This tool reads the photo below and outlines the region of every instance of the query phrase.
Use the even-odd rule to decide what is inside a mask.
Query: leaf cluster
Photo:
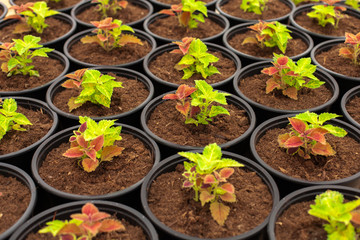
[[[344,129],[330,124],[322,125],[327,121],[340,116],[340,115],[329,113],[321,113],[320,115],[307,111],[307,112],[299,114],[292,118],[288,118],[291,125],[291,132],[279,135],[278,140],[280,147],[286,148],[289,154],[298,154],[305,159],[311,159],[310,154],[315,155],[332,156],[336,153],[329,143],[326,141],[325,134],[329,133],[335,136],[340,137],[344,137],[347,133]]]
[[[168,99],[177,101],[176,109],[185,116],[185,124],[194,124],[197,126],[200,124],[208,124],[212,119],[214,117],[220,114],[230,115],[227,109],[221,106],[216,106],[212,103],[219,103],[223,105],[227,105],[226,96],[229,96],[230,94],[217,91],[212,88],[206,81],[202,80],[195,80],[195,87],[190,87],[184,84],[179,86],[175,94],[168,94],[163,97],[163,99]]]
[[[259,19],[259,23],[253,25],[248,27],[256,32],[256,37],[249,37],[245,38],[241,45],[251,43],[258,44],[262,49],[264,46],[269,47],[276,47],[276,46],[280,49],[282,53],[285,53],[288,41],[292,38],[290,34],[291,32],[286,26],[277,21],[273,22],[265,22]]]
[[[357,10],[360,10],[360,4],[359,0],[345,0],[345,4],[352,7],[353,8]]]
[[[121,126],[113,127],[115,120],[102,120],[98,123],[88,117],[79,117],[81,125],[78,130],[74,131],[74,135],[70,137],[69,141],[70,143],[70,148],[62,155],[71,158],[78,158],[78,164],[87,172],[95,171],[101,162],[106,161],[111,161],[116,156],[120,155],[124,148],[114,145],[114,141],[122,139],[120,135],[121,130]]]
[[[228,158],[222,158],[221,148],[215,143],[206,146],[204,149],[202,154],[191,152],[179,152],[178,154],[190,160],[192,162],[184,162],[185,171],[184,171],[183,175],[186,179],[183,184],[183,187],[192,188],[195,192],[194,200],[199,202],[199,198],[202,206],[210,202],[210,210],[214,219],[219,225],[223,225],[231,209],[222,202],[235,202],[236,200],[235,189],[233,185],[226,180],[234,173],[234,169],[230,167],[243,167],[243,165],[236,161]]]
[[[326,82],[321,81],[315,76],[313,74],[316,70],[316,66],[311,64],[311,58],[303,58],[299,59],[296,63],[288,57],[283,55],[277,55],[275,52],[272,64],[275,66],[264,68],[261,72],[265,74],[272,76],[266,83],[266,92],[267,94],[271,92],[275,89],[281,90],[283,95],[287,96],[297,101],[297,94],[299,90],[305,87],[314,89],[319,87]]]
[[[180,4],[176,5],[171,5],[171,9],[165,9],[160,11],[159,13],[177,17],[180,25],[187,28],[191,29],[199,27],[198,26],[199,22],[204,23],[205,21],[204,17],[207,17],[207,9],[204,2],[200,1],[192,0],[182,0]]]
[[[351,59],[354,64],[360,64],[359,58],[360,54],[360,32],[355,35],[351,33],[347,33],[346,31],[345,36],[345,42],[347,45],[347,47],[344,47],[340,48],[339,53],[340,56]]]
[[[134,31],[131,27],[126,25],[122,25],[122,21],[118,19],[114,20],[110,17],[100,21],[90,21],[97,29],[92,31],[97,35],[87,36],[81,38],[81,42],[85,44],[90,43],[94,43],[100,45],[104,50],[108,52],[115,48],[120,48],[128,44],[136,44],[143,45],[140,39],[135,36],[131,34],[124,34],[123,31],[128,31],[134,33]]]
[[[355,200],[344,203],[344,196],[340,192],[328,190],[323,193],[316,196],[315,200],[315,204],[310,205],[311,209],[307,212],[311,215],[327,221],[328,223],[323,225],[324,229],[327,233],[328,240],[353,240],[357,239],[359,231],[358,226],[356,229],[352,223],[360,224],[360,214],[358,210],[356,210],[360,205],[360,200],[359,198]]]
[[[33,63],[32,62],[32,58],[37,56],[40,57],[48,57],[47,53],[54,50],[49,48],[44,48],[37,43],[41,41],[41,38],[30,35],[25,35],[24,40],[18,39],[13,39],[13,43],[5,43],[0,46],[0,61],[3,62],[1,66],[2,71],[6,73],[8,77],[13,75],[20,74],[32,76],[39,76],[38,71],[34,70],[34,66],[29,64]],[[36,50],[30,51],[34,48],[38,48]]]
[[[346,11],[346,7],[340,6],[334,6],[335,3],[340,2],[340,0],[322,0],[323,4],[312,6],[313,11],[312,11],[306,14],[311,18],[317,19],[320,26],[324,27],[329,23],[335,27],[333,28],[337,28],[338,26],[339,21],[343,18],[347,17],[347,15],[346,14],[342,14],[342,12]]]
[[[96,11],[99,11],[102,16],[102,18],[107,18],[109,14],[107,13],[110,13],[110,15],[114,15],[119,11],[126,8],[128,4],[129,3],[125,0],[119,0],[121,1],[115,0],[92,0],[91,3],[98,3],[96,6]]]
[[[215,56],[207,52],[208,50],[207,46],[199,39],[189,38],[183,38],[181,42],[172,42],[178,45],[180,49],[176,49],[170,52],[173,53],[178,53],[183,55],[182,59],[175,65],[175,69],[180,70],[184,72],[182,79],[187,79],[191,77],[195,73],[200,73],[205,80],[207,77],[217,73],[220,73],[216,67],[211,64],[220,60]]]
[[[293,3],[297,6],[301,3],[306,3],[315,2],[319,2],[319,0],[292,0]]]
[[[267,9],[266,3],[267,5],[268,0],[242,0],[240,7],[244,12],[252,12],[258,15],[261,15],[263,11]]]
[[[91,203],[86,203],[82,208],[82,213],[71,214],[71,220],[54,220],[46,223],[47,226],[39,230],[39,233],[45,234],[46,233],[51,233],[54,237],[58,235],[60,240],[91,240],[95,238],[99,233],[105,233],[117,231],[125,231],[125,226],[119,221],[115,219],[110,219],[111,215],[105,212],[100,212],[96,206]]]
[[[83,88],[79,96],[70,98],[68,104],[70,113],[74,109],[75,109],[81,106],[85,103],[89,101],[95,104],[99,104],[104,106],[108,108],[110,107],[111,99],[113,93],[113,89],[117,87],[123,87],[121,82],[115,81],[115,77],[109,75],[101,74],[101,72],[97,70],[91,69],[79,69],[75,73],[66,75],[66,77],[70,78],[61,85],[66,88]]]

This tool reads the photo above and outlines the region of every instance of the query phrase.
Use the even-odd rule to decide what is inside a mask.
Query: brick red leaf
[[[171,16],[175,16],[175,14],[172,10],[168,9],[164,9],[158,12],[161,14],[165,14]]]
[[[98,166],[99,165],[99,161],[97,160],[93,160],[89,158],[86,158],[82,160],[82,166],[83,168],[86,172],[90,172],[95,171],[95,170]]]
[[[118,231],[123,231],[125,230],[125,226],[119,221],[114,219],[106,219],[101,222],[101,227],[99,228],[99,232],[110,232],[120,230]]]
[[[97,222],[93,223],[83,223],[82,226],[86,231],[91,233],[92,235],[96,235],[98,233],[101,226],[101,222]]]
[[[127,7],[128,3],[127,1],[119,1],[118,4],[120,7],[125,9]]]
[[[301,146],[302,144],[303,146],[303,142],[301,138],[297,136],[293,136],[286,140],[286,142],[284,144],[285,147],[288,148],[296,148]]]
[[[288,118],[289,121],[293,128],[299,133],[304,133],[306,130],[306,123],[299,119],[293,118]]]
[[[222,189],[229,193],[232,193],[230,194],[234,193],[235,189],[233,185],[230,183],[226,183],[222,185],[221,188]]]
[[[332,148],[329,143],[322,144],[317,142],[313,145],[312,149],[311,149],[314,154],[317,154],[325,156],[330,156],[335,155],[335,151]]]
[[[80,227],[73,223],[69,223],[67,224],[62,228],[61,229],[58,233],[59,234],[70,234],[81,235],[81,232],[82,234]]]
[[[311,129],[309,133],[307,135],[308,138],[316,141],[322,144],[325,144],[326,142],[325,136],[324,136],[328,131],[326,129],[320,128],[313,128],[315,129]]]
[[[104,135],[101,135],[99,136],[93,140],[92,140],[90,144],[93,148],[95,151],[99,151],[102,147],[104,143]]]
[[[211,201],[216,198],[215,197],[215,196],[211,194],[208,191],[204,190],[206,191],[201,191],[200,195],[200,199],[202,206],[206,205],[204,204]]]
[[[113,157],[116,156],[120,155],[124,149],[124,148],[113,145],[114,146],[110,146],[104,147],[104,148],[101,155],[101,160],[104,161],[108,161],[112,160]]]
[[[285,142],[290,138],[290,134],[288,133],[284,133],[286,134],[282,134],[278,136],[278,142],[280,147],[285,147]]]
[[[261,73],[263,73],[271,76],[279,72],[279,69],[278,69],[274,67],[270,67],[262,69]]]
[[[356,211],[352,211],[351,213],[352,217],[351,221],[357,224],[360,224],[360,213],[357,209]]]
[[[188,188],[193,186],[194,184],[191,182],[186,180],[185,182],[184,180],[183,186],[184,188]]]
[[[176,109],[182,114],[186,116],[187,116],[188,113],[190,109],[190,102],[185,102],[185,104],[183,104],[185,105],[179,104],[176,105]]]
[[[70,158],[79,158],[83,156],[84,155],[84,151],[81,150],[80,147],[73,147],[75,148],[71,148],[66,151],[63,155],[64,156]]]
[[[220,195],[220,197],[223,201],[230,202],[236,202],[236,195],[234,194],[228,193],[224,193],[226,194]]]
[[[232,168],[225,168],[221,169],[219,173],[221,177],[227,179],[225,178],[229,178],[234,172],[234,169]]]
[[[271,79],[267,80],[266,85],[266,92],[267,94],[271,92],[276,88],[279,88],[280,86],[280,84],[279,83],[274,80],[276,79],[270,78]]]
[[[280,57],[277,59],[277,64],[278,64],[283,67],[284,66],[288,63],[288,57],[284,56]]]
[[[210,210],[213,217],[217,223],[221,226],[223,226],[228,216],[230,211],[230,207],[227,206],[221,203],[215,201],[210,204]]]
[[[217,182],[217,181],[214,176],[215,175],[209,174],[205,176],[203,182],[206,184],[212,184]]]

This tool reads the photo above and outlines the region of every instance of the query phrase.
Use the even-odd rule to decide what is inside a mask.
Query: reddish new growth
[[[345,43],[348,44],[348,47],[344,47],[340,48],[339,53],[340,56],[351,59],[354,64],[359,64],[360,46],[360,32],[355,35],[351,33],[345,33],[345,38],[346,36]]]

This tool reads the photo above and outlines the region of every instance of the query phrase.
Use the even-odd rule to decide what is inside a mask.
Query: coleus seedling
[[[67,74],[66,77],[70,78],[63,83],[62,86],[69,89],[74,88],[82,88],[81,92],[78,97],[70,97],[68,104],[70,113],[74,109],[75,109],[81,106],[85,103],[89,101],[95,104],[99,104],[109,108],[110,107],[111,99],[113,93],[113,89],[117,87],[123,87],[121,82],[114,81],[116,78],[109,75],[103,74],[102,75],[100,71],[92,69],[80,69],[71,74]]]
[[[320,26],[324,27],[329,23],[335,27],[336,29],[338,26],[338,24],[341,19],[347,16],[347,15],[341,13],[345,11],[346,11],[346,7],[340,6],[334,6],[335,3],[340,2],[340,0],[322,0],[323,4],[312,6],[313,11],[312,11],[306,14],[311,18],[317,19]]]
[[[273,22],[265,22],[259,19],[259,23],[253,25],[248,27],[256,32],[256,37],[249,37],[245,38],[241,45],[251,43],[258,44],[262,49],[264,46],[269,47],[276,47],[276,46],[280,49],[282,53],[285,53],[287,45],[288,40],[292,38],[290,34],[291,32],[286,26],[277,21]]]
[[[307,111],[307,112],[298,114],[294,117],[288,119],[291,125],[291,132],[279,135],[278,140],[279,146],[285,148],[289,154],[297,154],[305,159],[310,159],[312,155],[316,155],[331,156],[336,154],[335,150],[331,146],[326,140],[325,134],[329,133],[335,136],[340,137],[344,137],[347,133],[345,130],[339,127],[328,124],[324,125],[325,122],[332,119],[340,116],[340,115],[329,113],[321,113],[319,116],[315,113]]]
[[[47,6],[46,2],[42,1],[38,2],[31,2],[24,4],[26,5],[21,4],[20,6],[13,6],[8,9],[14,9],[16,14],[14,15],[10,15],[4,19],[17,19],[24,22],[17,24],[13,33],[17,33],[30,32],[32,29],[38,33],[41,34],[46,27],[49,25],[45,23],[45,18],[58,14],[59,12],[54,10],[50,10]]]
[[[175,69],[180,70],[184,72],[182,79],[187,79],[191,77],[194,73],[200,73],[205,80],[207,77],[217,73],[220,73],[216,67],[211,64],[220,60],[215,56],[207,52],[208,50],[207,46],[199,39],[196,39],[187,37],[182,39],[182,42],[172,42],[179,46],[179,49],[175,49],[170,53],[182,54],[183,56],[179,62],[175,65]]]
[[[120,135],[121,130],[121,126],[113,127],[115,120],[102,120],[98,123],[88,117],[79,117],[81,125],[78,130],[74,131],[74,135],[70,137],[69,141],[70,143],[70,148],[62,155],[66,157],[79,159],[78,164],[87,172],[94,172],[101,162],[106,161],[111,161],[116,156],[120,155],[124,148],[114,145],[114,141],[122,139]]]
[[[180,4],[176,5],[171,5],[171,9],[165,9],[160,11],[159,13],[177,17],[180,25],[187,28],[191,29],[196,28],[198,27],[198,23],[201,22],[201,23],[205,22],[204,16],[207,17],[207,9],[204,2],[200,1],[192,0],[182,0]]]
[[[192,162],[184,162],[185,171],[184,171],[183,175],[186,179],[183,184],[183,187],[188,188],[192,188],[195,192],[194,201],[200,201],[203,207],[206,203],[210,203],[210,210],[213,218],[219,225],[223,225],[228,216],[231,209],[222,202],[235,202],[236,200],[235,189],[233,185],[226,180],[234,173],[234,169],[231,167],[243,167],[244,165],[234,160],[227,158],[222,158],[221,148],[215,143],[206,146],[204,149],[202,154],[191,152],[179,152],[178,154],[190,160]]]
[[[90,203],[86,203],[82,208],[82,213],[70,214],[71,220],[54,220],[46,223],[47,226],[39,230],[39,233],[43,234],[47,233],[51,233],[54,237],[58,236],[60,240],[90,240],[94,239],[97,235],[101,233],[105,233],[117,231],[125,231],[125,226],[118,220],[110,218],[112,216],[105,212],[100,212],[94,204]]]
[[[358,64],[360,63],[359,59],[360,53],[360,32],[355,35],[351,33],[347,33],[346,31],[345,36],[345,42],[347,45],[347,47],[344,47],[340,48],[339,53],[340,56],[351,59],[354,64]]]
[[[266,5],[268,1],[269,0],[242,0],[240,7],[244,12],[252,12],[256,14],[261,15],[264,10],[266,10]]]
[[[109,51],[115,48],[119,48],[123,47],[128,44],[136,44],[143,45],[140,39],[135,36],[131,34],[124,34],[123,31],[127,31],[135,33],[131,27],[126,25],[122,25],[122,21],[118,19],[114,20],[110,17],[100,21],[90,21],[97,29],[92,31],[97,35],[87,36],[81,38],[81,42],[86,44],[89,43],[95,43],[101,46],[104,50]]]
[[[266,83],[266,92],[267,94],[271,92],[275,89],[281,90],[282,94],[296,100],[298,99],[297,95],[299,90],[305,87],[308,88],[317,88],[326,82],[321,81],[315,76],[313,74],[316,70],[316,66],[311,64],[311,58],[303,58],[299,59],[296,63],[288,57],[283,55],[278,55],[274,53],[274,58],[272,64],[275,66],[264,68],[261,72],[265,74],[272,76]]]
[[[20,113],[16,112],[17,110],[17,103],[14,99],[10,98],[8,98],[4,100],[5,101],[0,100],[0,140],[4,137],[5,134],[11,130],[22,131],[26,131],[26,129],[22,128],[21,125],[32,125],[32,123],[28,120],[26,116]]]
[[[229,96],[230,94],[213,90],[211,86],[203,80],[195,80],[195,87],[191,87],[187,85],[183,84],[178,87],[175,94],[167,94],[162,98],[165,99],[173,100],[177,101],[176,108],[179,112],[185,116],[185,124],[194,124],[197,126],[200,124],[208,124],[212,119],[214,117],[220,114],[230,115],[227,109],[221,106],[217,106],[213,105],[214,101],[223,105],[227,105],[226,96]]]
[[[355,210],[360,206],[360,198],[355,200],[344,203],[344,196],[339,192],[331,190],[327,190],[327,191],[323,193],[316,196],[315,200],[315,204],[310,205],[311,209],[307,212],[311,215],[317,217],[326,221],[327,223],[323,225],[324,229],[327,233],[327,240],[354,240],[358,239],[359,228],[360,220],[360,214],[359,210]],[[355,226],[352,224],[355,223]]]
[[[41,45],[37,43],[41,41],[41,38],[30,35],[26,35],[23,40],[19,39],[13,39],[13,43],[5,43],[0,46],[0,61],[3,62],[1,66],[2,71],[6,73],[8,77],[13,75],[20,74],[34,76],[39,76],[38,71],[34,70],[34,66],[29,64],[33,63],[32,62],[32,58],[37,56],[40,57],[48,57],[47,53],[54,50],[49,48],[45,48]],[[32,51],[33,48],[38,48]]]
[[[102,18],[107,18],[108,16],[108,14],[113,15],[114,15],[119,11],[126,8],[128,4],[129,3],[125,0],[119,0],[121,1],[115,0],[92,0],[91,3],[98,3],[96,6],[96,11],[99,11],[102,16]]]

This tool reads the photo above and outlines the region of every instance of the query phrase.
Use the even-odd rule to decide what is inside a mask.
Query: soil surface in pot
[[[308,160],[301,158],[298,154],[294,155],[287,154],[285,148],[280,148],[277,140],[279,135],[292,131],[288,128],[274,128],[267,131],[259,140],[256,144],[256,150],[262,160],[274,169],[292,177],[302,179],[309,181],[328,181],[342,179],[354,175],[360,171],[360,166],[358,157],[360,153],[360,143],[348,136],[342,137],[336,137],[330,134],[326,134],[326,140],[332,147],[336,153],[335,155],[326,157],[321,155],[313,156]]]
[[[228,40],[229,44],[235,49],[242,53],[253,56],[257,57],[268,58],[272,59],[274,56],[274,52],[277,54],[283,54],[289,57],[295,56],[303,53],[308,49],[309,45],[300,38],[290,39],[287,43],[287,47],[285,53],[282,53],[278,47],[267,47],[261,48],[258,44],[250,43],[246,44],[242,44],[245,38],[251,37],[255,37],[256,33],[252,31],[245,31],[247,32],[235,34]]]
[[[266,9],[263,11],[261,15],[256,14],[252,12],[244,12],[240,7],[241,3],[242,5],[242,0],[230,0],[220,6],[221,10],[226,13],[234,17],[237,17],[242,19],[251,20],[263,20],[279,18],[288,14],[291,12],[291,8],[286,4],[279,0],[269,0],[266,5]]]
[[[175,171],[162,174],[156,178],[151,185],[149,192],[148,199],[149,206],[153,214],[162,222],[174,230],[189,235],[206,239],[211,239],[235,236],[250,230],[254,228],[263,222],[270,212],[272,207],[272,197],[267,186],[257,174],[245,168],[234,168],[236,172],[227,180],[235,186],[236,203],[223,203],[230,207],[230,212],[224,226],[220,226],[212,217],[209,208],[209,203],[202,207],[200,202],[193,201],[194,193],[192,189],[182,187],[183,183],[185,179],[182,175],[184,169],[183,165],[179,164]]]
[[[357,65],[353,63],[351,59],[346,58],[339,56],[339,51],[341,47],[346,47],[349,45],[344,43],[345,44],[339,44],[334,46],[327,50],[320,52],[319,53],[315,55],[316,60],[324,67],[334,72],[347,76],[360,78],[360,64]],[[340,81],[339,84],[341,85]]]
[[[34,66],[34,69],[38,71],[40,76],[38,77],[19,74],[8,77],[5,72],[0,71],[0,92],[13,91],[21,91],[41,86],[53,80],[59,76],[64,70],[64,66],[61,61],[57,59],[48,57],[49,58],[41,57],[34,57],[32,65]]]
[[[210,37],[218,34],[225,29],[216,22],[209,18],[205,18],[205,23],[199,23],[197,28],[190,29],[183,27],[179,25],[178,18],[174,16],[162,18],[157,18],[154,22],[150,23],[148,27],[151,32],[155,34],[164,38],[180,40],[185,37],[192,37],[201,39]]]
[[[355,96],[349,100],[346,104],[346,109],[347,111],[354,120],[360,124],[360,115],[359,111],[360,107],[360,98],[359,96]]]
[[[1,197],[0,206],[0,235],[9,228],[16,223],[19,218],[23,215],[27,208],[30,202],[31,194],[29,188],[19,181],[14,177],[7,177],[3,175],[0,175],[0,194],[1,192],[0,199]]]
[[[59,2],[51,1],[47,1],[47,6],[52,9],[56,10],[57,9],[61,9],[68,8],[75,5],[80,2],[82,1],[80,0],[60,0]],[[18,5],[25,4],[28,2],[39,2],[35,0],[16,0],[13,2]]]
[[[345,36],[345,32],[356,33],[360,32],[360,18],[355,17],[350,15],[347,15],[348,17],[343,18],[339,21],[338,28],[334,28],[334,26],[330,24],[328,24],[324,27],[320,26],[316,20],[309,17],[306,14],[310,12],[311,10],[307,11],[302,12],[295,16],[295,22],[302,27],[314,33],[323,34],[321,35],[340,36]]]
[[[141,5],[135,4],[134,3],[129,1],[127,6],[125,9],[119,10],[114,14],[110,12],[107,13],[108,17],[112,17],[114,19],[119,19],[125,24],[137,21],[138,20],[145,17],[149,12],[149,10],[145,8],[141,7]],[[77,18],[82,21],[88,23],[90,23],[90,21],[99,21],[103,19],[105,19],[104,18],[100,12],[96,10],[96,6],[92,5],[85,9],[81,12],[76,15]]]
[[[287,209],[283,212],[281,216],[277,220],[275,226],[275,231],[276,239],[281,240],[295,239],[300,240],[307,240],[311,239],[322,240],[327,240],[327,234],[324,230],[322,225],[327,222],[309,214],[308,213],[311,204],[315,204],[314,201],[307,201],[293,204]]]
[[[42,31],[44,32],[40,34],[33,30],[29,32],[19,34],[17,33],[13,33],[14,30],[17,24],[17,22],[0,28],[0,42],[12,42],[12,39],[22,39],[26,35],[31,35],[42,38],[41,39],[40,44],[43,43],[49,42],[58,38],[64,35],[70,31],[71,27],[71,26],[68,22],[58,19],[54,17],[50,17],[45,19],[45,23],[49,26]]]
[[[151,152],[140,139],[136,138],[130,134],[122,133],[122,141],[116,141],[115,145],[125,148],[121,154],[109,162],[102,162],[98,168],[93,172],[87,174],[78,164],[78,160],[62,156],[70,147],[70,143],[63,143],[59,146],[51,150],[48,154],[38,170],[41,177],[47,184],[58,190],[69,193],[83,195],[102,195],[122,190],[138,182],[151,170],[154,161]]]
[[[198,79],[206,80],[207,83],[212,84],[222,81],[232,76],[236,71],[236,66],[234,62],[230,59],[225,57],[221,52],[215,52],[209,51],[207,52],[219,58],[219,60],[211,65],[215,66],[221,74],[214,74],[210,76],[205,79],[199,74],[194,74],[191,78],[187,79],[181,79],[184,75],[183,71],[179,71],[174,68],[183,56],[179,54],[174,54],[169,52],[165,52],[159,55],[150,62],[148,67],[151,72],[156,76],[162,80],[180,85],[185,84],[193,86],[195,85],[195,80],[200,80]]]
[[[181,3],[181,0],[156,0],[156,2],[168,4],[177,4]],[[212,1],[215,1],[213,0],[200,0],[203,2],[208,3]]]
[[[277,109],[292,110],[307,109],[316,107],[321,105],[325,103],[330,100],[333,95],[332,91],[326,87],[326,83],[318,88],[314,89],[302,88],[298,93],[298,100],[295,100],[283,95],[280,90],[275,90],[268,94],[266,94],[266,81],[271,77],[265,74],[257,74],[252,76],[241,79],[239,83],[239,88],[243,94],[252,100],[260,104],[271,107]]]
[[[122,82],[123,88],[113,88],[113,94],[111,100],[110,109],[102,105],[97,105],[90,102],[87,102],[80,107],[75,109],[70,113],[79,116],[90,116],[95,117],[116,115],[122,113],[127,112],[135,108],[144,102],[149,95],[149,91],[143,83],[138,80],[115,75],[111,73],[107,73],[107,75],[110,75],[116,78],[116,81]],[[69,113],[68,101],[72,97],[80,96],[81,89],[64,89],[54,95],[53,100],[53,104],[65,113]]]
[[[123,64],[135,61],[142,58],[152,50],[152,46],[146,40],[142,40],[143,45],[135,44],[128,44],[124,47],[112,49],[112,50],[108,52],[103,49],[100,45],[94,43],[88,44],[84,44],[79,41],[77,41],[70,47],[69,54],[76,59],[86,63],[89,63],[99,65],[116,65]]]
[[[147,125],[152,132],[161,138],[176,144],[201,147],[205,146],[211,143],[216,143],[219,145],[230,141],[242,135],[249,127],[249,119],[245,110],[240,109],[236,106],[231,104],[223,106],[229,111],[230,115],[219,115],[213,118],[213,121],[206,125],[199,124],[199,126],[192,124],[185,124],[185,117],[175,109],[176,101],[165,101],[157,105],[147,121]]]
[[[121,232],[122,231],[117,231],[109,233],[101,233],[92,239],[95,240],[108,240],[112,239],[121,240],[146,240],[147,238],[142,229],[140,226],[136,226],[131,224],[127,221],[124,219],[120,219],[121,223],[124,225],[126,230]],[[26,240],[57,240],[59,239],[58,235],[57,237],[53,237],[50,233],[45,234],[35,233],[30,233],[26,238]]]
[[[22,149],[31,145],[39,140],[48,133],[51,128],[53,124],[52,118],[47,114],[42,111],[42,109],[37,108],[31,109],[25,108],[18,104],[17,112],[24,114],[28,118],[32,125],[22,125],[22,128],[26,129],[26,131],[18,131],[12,130],[6,133],[6,135],[1,139],[0,144],[0,155],[3,155],[21,150]]]

